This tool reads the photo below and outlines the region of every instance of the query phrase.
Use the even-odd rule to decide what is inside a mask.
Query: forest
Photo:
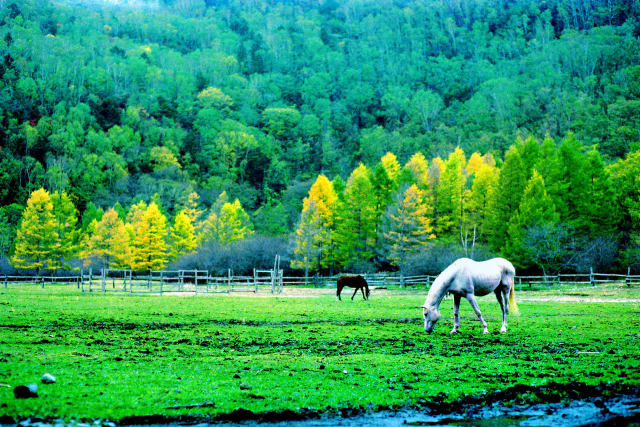
[[[632,0],[479,0],[387,1],[231,0],[97,1],[0,0],[0,269],[60,269],[83,265],[124,266],[139,270],[168,266],[243,270],[281,253],[297,271],[391,270],[436,272],[451,256],[507,256],[524,272],[640,269],[640,2]]]

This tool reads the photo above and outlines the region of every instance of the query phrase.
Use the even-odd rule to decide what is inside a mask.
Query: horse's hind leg
[[[343,288],[339,287],[337,289],[337,300],[341,301],[341,293],[342,289]]]
[[[482,333],[487,334],[489,333],[487,326],[487,324],[482,315],[474,295],[470,293],[465,296],[466,297],[476,314],[482,324],[484,329]]]
[[[454,325],[451,334],[457,333],[458,332],[459,324],[459,307],[461,299],[461,296],[457,294],[454,294],[453,308],[454,316]]]
[[[351,299],[353,300],[356,293],[358,292],[359,288],[356,288],[353,295],[352,295]]]
[[[507,327],[508,308],[507,295],[502,287],[497,287],[494,292],[499,303],[502,311],[503,317],[503,321],[502,326],[500,330],[501,333],[506,333]]]

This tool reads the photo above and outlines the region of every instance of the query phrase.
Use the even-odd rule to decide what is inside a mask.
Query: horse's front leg
[[[343,288],[339,287],[337,289],[337,300],[341,301],[341,293],[342,289]]]
[[[367,300],[367,298],[365,294],[365,290],[364,287],[361,287],[360,289],[362,293],[363,299],[366,300]],[[357,293],[357,290],[356,291]]]
[[[459,307],[461,299],[461,296],[457,294],[454,294],[453,308],[454,318],[454,325],[451,334],[457,333],[458,332],[459,324]]]
[[[503,321],[502,326],[499,333],[506,333],[507,328],[508,308],[508,298],[507,300],[508,291],[503,292],[503,289],[497,288],[494,292],[499,303],[502,311],[503,317]]]
[[[489,333],[487,326],[487,324],[482,315],[474,295],[471,293],[467,293],[466,297],[476,314],[482,324],[484,329],[483,331],[484,335]]]

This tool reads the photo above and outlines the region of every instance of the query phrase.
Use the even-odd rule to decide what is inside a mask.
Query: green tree
[[[512,217],[516,212],[519,207],[522,196],[527,183],[527,173],[520,154],[516,148],[512,145],[506,153],[504,163],[500,171],[497,184],[489,199],[488,235],[490,246],[496,251],[500,251],[506,243],[508,236],[508,225]]]
[[[532,177],[529,181],[524,191],[518,210],[511,218],[508,225],[508,238],[506,242],[504,251],[507,257],[515,264],[521,267],[528,267],[528,257],[525,255],[535,255],[536,247],[537,244],[544,244],[544,242],[537,243],[525,240],[527,230],[542,226],[550,225],[554,225],[558,222],[558,218],[552,198],[548,194],[545,188],[544,180],[538,172],[534,170]],[[533,258],[539,259],[537,255]]]
[[[340,201],[337,211],[336,227],[334,232],[336,245],[336,254],[340,265],[345,266],[352,264],[364,263],[370,260],[374,255],[373,251],[376,240],[376,227],[378,218],[376,216],[376,205],[370,171],[361,163],[352,173],[347,181],[344,196]]]

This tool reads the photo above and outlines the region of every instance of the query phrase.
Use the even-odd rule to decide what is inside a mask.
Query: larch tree
[[[505,254],[515,264],[521,267],[528,267],[528,259],[544,259],[546,251],[544,247],[548,242],[543,241],[537,242],[529,241],[527,232],[537,227],[554,226],[558,220],[553,201],[546,191],[544,181],[541,175],[534,169],[532,177],[528,182],[524,192],[517,211],[511,218],[508,225],[508,235],[504,250]]]
[[[250,218],[243,208],[238,199],[235,199],[233,203],[226,203],[222,206],[218,220],[218,231],[219,243],[226,244],[245,239],[254,233],[253,228]]]
[[[82,255],[91,265],[96,261],[109,268],[121,268],[126,265],[129,239],[124,223],[115,210],[111,208],[104,213],[100,221],[93,220],[93,225],[88,227],[92,229],[90,235],[86,237]]]
[[[334,233],[335,237],[337,256],[341,265],[346,266],[351,264],[368,262],[374,255],[373,248],[376,241],[376,202],[371,181],[371,174],[368,168],[361,163],[352,173],[348,179],[344,193],[344,197],[338,207],[338,219]]]
[[[488,231],[487,229],[489,243],[493,250],[500,251],[505,245],[508,234],[508,225],[511,218],[516,212],[519,207],[522,196],[527,183],[527,174],[520,153],[513,145],[506,153],[504,163],[500,171],[498,181],[490,195],[489,204]]]
[[[315,199],[305,198],[303,204],[303,209],[298,224],[296,228],[294,242],[295,246],[294,251],[294,256],[291,262],[291,268],[298,269],[304,269],[306,278],[311,270],[317,270],[320,266],[319,258],[321,258],[323,234],[327,234],[327,230],[322,224],[322,218]]]
[[[52,259],[53,263],[52,267],[70,269],[68,262],[79,253],[79,231],[77,227],[78,218],[76,209],[66,191],[61,193],[55,192],[51,197],[53,205],[53,212],[56,219],[56,229],[58,240],[56,244],[55,253]]]
[[[391,263],[403,269],[407,255],[419,251],[431,239],[435,238],[430,222],[431,207],[427,204],[424,192],[418,189],[417,185],[414,184],[396,193],[393,201],[383,215],[381,230],[384,244],[387,249]]]
[[[393,183],[397,183],[398,176],[401,169],[401,167],[396,157],[392,152],[388,152],[381,158],[380,163],[384,168],[389,178]]]
[[[198,224],[201,216],[204,211],[199,208],[199,195],[195,192],[190,192],[184,207],[182,211],[188,216],[192,226],[196,227],[196,224]]]
[[[409,171],[413,178],[413,182],[417,184],[418,189],[425,191],[429,186],[429,164],[425,157],[422,153],[419,152],[414,154],[406,164],[405,163],[404,169]]]
[[[476,236],[479,240],[484,236],[488,227],[487,222],[490,212],[489,204],[490,200],[490,195],[493,194],[498,183],[499,175],[499,170],[494,166],[483,162],[474,173],[473,181],[470,192],[469,203],[470,220],[474,224],[476,231]]]
[[[553,167],[549,172],[549,176],[545,178],[548,191],[553,199],[561,221],[573,228],[582,231],[588,228],[583,215],[586,211],[586,206],[589,202],[590,196],[587,192],[588,188],[587,158],[582,145],[573,134],[568,134],[559,146]]]
[[[56,256],[56,245],[59,240],[57,232],[58,225],[53,210],[53,205],[49,193],[41,188],[30,195],[19,226],[17,230],[14,254],[11,259],[11,263],[15,268],[24,269],[35,269],[38,275],[42,269],[52,268],[52,259]]]
[[[194,227],[188,214],[183,210],[176,215],[173,226],[170,228],[169,235],[169,252],[168,257],[170,261],[174,261],[178,259],[182,256],[190,253],[194,251],[197,245]]]
[[[136,271],[157,270],[164,268],[167,260],[167,245],[166,241],[167,233],[167,222],[166,218],[160,211],[159,207],[155,202],[151,202],[144,211],[135,212],[133,216],[135,221],[131,223],[135,233],[131,242],[132,254],[130,261],[131,268]]]
[[[444,169],[441,174],[439,184],[435,190],[437,195],[437,214],[438,218],[437,223],[436,234],[440,237],[450,237],[457,238],[458,232],[463,233],[463,229],[465,220],[465,201],[467,197],[466,182],[466,177],[464,171],[466,163],[464,152],[457,147],[444,164]]]
[[[613,185],[616,190],[615,204],[620,206],[620,220],[618,223],[618,230],[622,233],[623,237],[622,263],[629,265],[637,264],[640,254],[640,152],[633,152],[628,154],[625,158],[609,166],[607,169],[611,176]]]
[[[325,268],[330,268],[333,266],[334,252],[333,229],[334,227],[338,197],[334,189],[332,182],[324,175],[319,175],[309,191],[308,197],[309,201],[314,203],[319,215],[322,232],[317,235],[316,243],[319,247],[319,266]]]

